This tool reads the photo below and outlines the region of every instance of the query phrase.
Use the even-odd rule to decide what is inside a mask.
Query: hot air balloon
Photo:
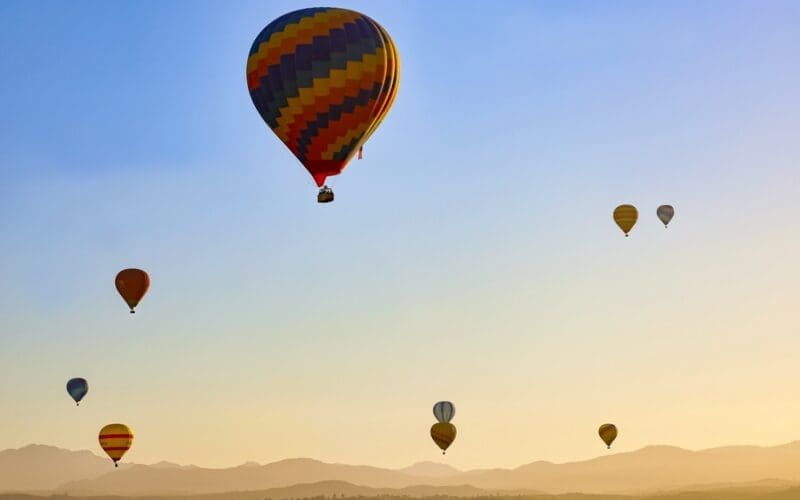
[[[657,210],[657,215],[666,228],[674,215],[674,208],[670,205],[660,205]]]
[[[638,216],[638,211],[634,206],[625,204],[619,206],[614,210],[613,217],[616,223],[625,234],[626,237],[636,223]]]
[[[247,62],[247,83],[252,101],[263,120],[309,172],[320,189],[318,201],[322,203],[333,201],[333,192],[325,183],[327,177],[339,174],[381,123],[396,97],[399,81],[399,59],[395,45],[383,27],[365,15],[351,10],[336,8],[308,8],[291,12],[274,20],[261,31],[252,44]]]
[[[442,450],[443,456],[456,437],[456,428],[453,424],[446,422],[437,422],[431,428],[430,433],[433,440]]]
[[[616,438],[618,433],[616,426],[613,424],[608,424],[608,423],[600,426],[598,433],[600,437],[610,450],[611,445]]]
[[[118,291],[128,305],[130,309],[131,314],[135,313],[134,309],[138,304],[149,289],[150,281],[148,274],[144,271],[139,269],[125,269],[118,273],[115,280],[115,284]]]
[[[451,421],[455,414],[455,408],[452,402],[446,401],[439,401],[434,405],[433,409],[433,413],[438,422],[443,423],[447,423]]]
[[[131,446],[133,441],[133,432],[129,427],[123,424],[116,423],[107,425],[100,430],[99,437],[99,441],[100,445],[103,449],[114,462],[115,467],[118,466],[117,462],[121,459]]]
[[[88,391],[88,384],[86,380],[82,378],[71,378],[67,383],[66,387],[69,394],[73,398],[77,406]]]

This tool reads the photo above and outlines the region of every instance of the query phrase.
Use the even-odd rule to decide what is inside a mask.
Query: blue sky
[[[765,444],[797,439],[785,415],[800,415],[800,406],[782,385],[800,381],[785,353],[793,347],[800,242],[794,217],[800,186],[800,63],[800,6],[793,2],[519,2],[347,2],[337,5],[362,11],[386,27],[401,52],[402,76],[397,102],[358,160],[333,182],[337,202],[321,207],[312,179],[260,120],[245,89],[244,64],[252,39],[269,20],[305,4],[294,2],[5,2],[0,5],[0,103],[0,268],[5,284],[0,290],[0,394],[16,403],[0,421],[0,449],[35,442],[95,449],[94,434],[108,420],[124,420],[138,432],[131,459],[221,465],[302,455],[331,460],[398,466],[436,454],[426,434],[433,401],[454,399],[463,451],[450,459],[458,466],[513,465],[538,458],[564,460],[600,454],[593,432],[600,419],[621,422],[620,450],[658,442],[694,447],[741,442]],[[129,318],[112,285],[116,271],[131,265],[149,270],[154,284],[135,319]],[[63,383],[71,376],[86,376],[92,386],[84,414],[65,416]],[[640,207],[640,223],[626,240],[609,218],[619,202]],[[497,429],[493,408],[512,409],[527,430]],[[675,225],[665,232],[654,216],[661,203],[676,205]],[[775,418],[752,436],[736,434],[747,418]],[[737,397],[748,384],[777,391]],[[219,436],[197,444],[192,431]],[[733,410],[743,419],[715,425]],[[358,439],[361,434],[382,436],[375,444]]]

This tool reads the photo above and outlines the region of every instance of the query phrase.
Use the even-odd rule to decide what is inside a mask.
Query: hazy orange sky
[[[792,2],[510,2],[506,3],[348,2],[337,5],[362,11],[386,27],[399,49],[403,67],[399,99],[359,160],[335,181],[336,203],[320,207],[308,175],[261,121],[247,94],[243,67],[251,41],[268,21],[303,4],[250,2],[103,3],[2,3],[0,11],[0,62],[7,70],[0,84],[5,119],[0,127],[0,375],[0,449],[38,443],[100,452],[96,432],[107,422],[126,422],[137,435],[126,460],[222,466],[303,456],[329,461],[397,467],[443,457],[428,435],[434,401],[454,401],[458,436],[444,460],[458,468],[512,466],[540,459],[565,461],[666,443],[694,449],[729,444],[777,444],[800,438],[798,282],[800,171],[800,32],[800,4]],[[147,269],[152,289],[132,318],[114,289],[114,274],[125,266]],[[610,219],[620,202],[639,206],[640,222],[626,239]],[[91,391],[78,409],[63,387],[75,375],[88,379]],[[608,453],[595,432],[604,421],[617,424],[621,435]],[[666,230],[654,214],[663,202],[676,206],[675,220]]]

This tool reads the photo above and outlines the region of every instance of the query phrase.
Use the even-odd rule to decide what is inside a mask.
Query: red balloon
[[[136,312],[134,310],[149,289],[150,281],[148,274],[145,271],[138,269],[131,268],[120,271],[117,275],[115,281],[116,288],[129,307],[132,314]]]

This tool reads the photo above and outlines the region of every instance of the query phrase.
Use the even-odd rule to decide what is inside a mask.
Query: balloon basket
[[[317,199],[318,203],[329,203],[334,201],[334,194],[332,190],[327,186],[323,186],[320,190],[318,194]]]

